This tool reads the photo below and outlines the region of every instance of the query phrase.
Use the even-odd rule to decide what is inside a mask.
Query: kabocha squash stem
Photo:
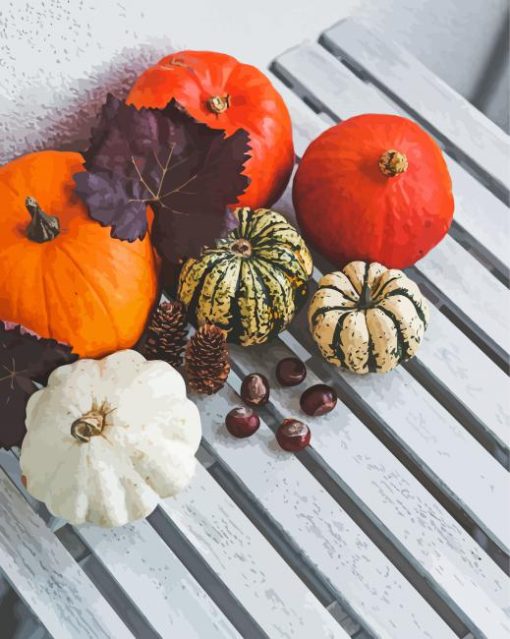
[[[27,229],[27,235],[29,239],[35,242],[42,243],[53,240],[60,234],[60,223],[58,217],[46,214],[40,207],[36,199],[30,196],[25,199],[26,207],[32,219]]]
[[[379,168],[383,174],[389,177],[394,177],[405,172],[408,167],[408,161],[405,154],[394,149],[389,149],[380,156],[379,163]]]

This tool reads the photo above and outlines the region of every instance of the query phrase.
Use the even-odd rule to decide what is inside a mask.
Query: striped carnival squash
[[[314,295],[308,312],[309,328],[325,359],[334,364],[342,366],[355,373],[362,374],[369,372],[387,372],[415,355],[427,326],[429,314],[428,306],[417,285],[400,270],[386,268],[378,263],[352,261],[340,271],[328,274],[321,278],[318,289]]]
[[[188,308],[190,320],[196,324],[212,323],[226,331],[228,341],[246,346],[263,343],[285,329],[306,297],[308,281],[311,275],[313,266],[311,255],[305,243],[294,227],[280,214],[267,209],[238,208],[234,212],[239,221],[239,226],[224,239],[217,242],[216,248],[205,249],[200,258],[187,260],[182,269],[179,280],[178,297]]]

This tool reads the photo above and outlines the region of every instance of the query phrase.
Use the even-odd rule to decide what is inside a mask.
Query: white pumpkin
[[[331,363],[342,366],[355,373],[362,374],[369,372],[387,372],[415,355],[423,337],[429,318],[428,306],[417,285],[400,270],[386,268],[380,264],[355,261],[348,264],[343,270],[325,275],[319,282],[319,287],[312,299],[308,312],[309,328],[324,357]]]
[[[31,396],[28,402],[26,420],[27,433],[22,444],[20,461],[28,492],[46,504],[50,512],[75,524],[87,522],[106,527],[118,526],[147,516],[157,506],[159,499],[174,495],[188,484],[194,472],[196,451],[202,435],[198,408],[187,398],[184,379],[173,367],[163,361],[147,361],[140,353],[126,349],[100,360],[83,359],[56,369],[49,377],[48,385]]]

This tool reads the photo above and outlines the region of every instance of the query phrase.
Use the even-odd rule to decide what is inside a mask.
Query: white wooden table
[[[510,537],[508,354],[510,349],[508,272],[509,222],[508,200],[509,138],[408,54],[350,19],[326,31],[318,44],[306,44],[284,53],[270,69],[292,112],[298,160],[311,140],[332,123],[363,112],[401,113],[413,118],[430,131],[444,148],[454,184],[456,209],[454,225],[445,240],[410,271],[434,306],[430,326],[418,358],[386,376],[357,377],[331,367],[320,358],[307,333],[303,315],[275,343],[255,349],[232,348],[234,369],[227,388],[214,397],[199,400],[204,430],[199,469],[191,486],[176,499],[167,500],[145,521],[112,531],[89,527],[74,528],[52,518],[22,490],[15,453],[0,452],[0,568],[3,576],[40,622],[31,636],[80,639],[146,637],[215,639],[223,637],[441,639],[470,636],[497,639],[510,638],[510,587],[508,577]],[[341,400],[333,413],[317,419],[306,418],[313,430],[313,446],[297,455],[286,454],[275,445],[274,431],[282,417],[299,415],[298,392],[281,391],[273,379],[276,361],[293,352],[308,363],[307,385],[320,380],[334,384]],[[258,433],[246,441],[228,436],[222,421],[232,405],[239,403],[238,390],[243,374],[262,371],[273,381],[271,400]],[[289,188],[276,208],[293,217]],[[318,259],[314,280],[328,265]]]

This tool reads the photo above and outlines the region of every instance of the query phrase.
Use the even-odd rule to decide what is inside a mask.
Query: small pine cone
[[[224,331],[210,323],[201,326],[189,341],[185,352],[185,368],[189,389],[195,392],[210,395],[216,393],[224,386],[230,371],[230,365],[228,348]]]
[[[171,364],[174,368],[178,368],[182,365],[184,352],[187,340],[187,325],[185,307],[181,302],[177,301],[171,302],[162,302],[155,311],[149,327],[143,353],[148,360],[161,359]]]

